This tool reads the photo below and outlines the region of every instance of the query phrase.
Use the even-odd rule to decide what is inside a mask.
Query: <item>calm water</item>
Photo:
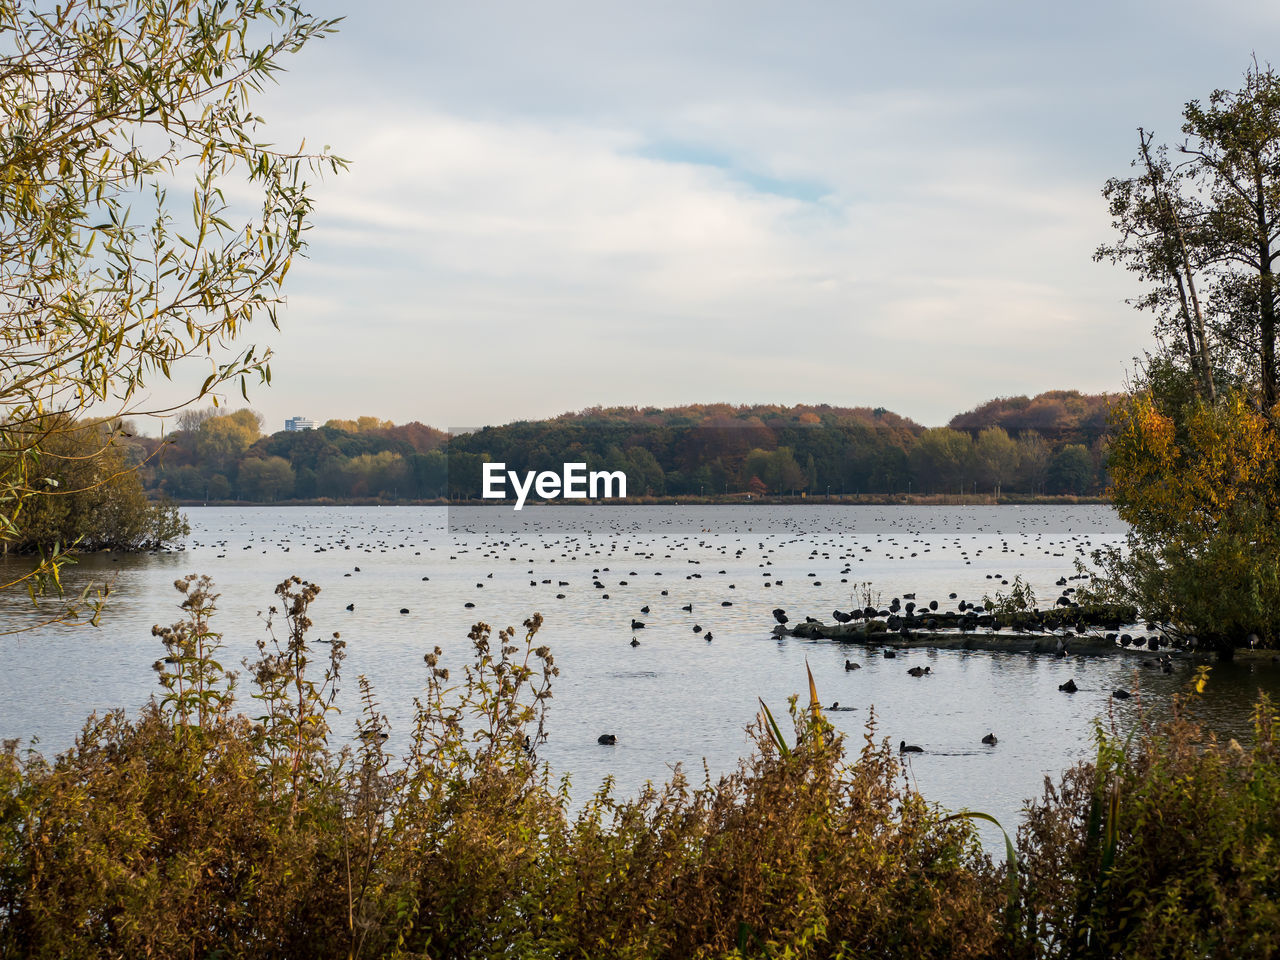
[[[294,573],[323,587],[313,611],[316,638],[338,629],[348,644],[344,722],[352,721],[356,676],[367,675],[399,732],[424,681],[423,654],[438,643],[455,670],[467,660],[470,624],[518,625],[535,610],[546,617],[540,641],[551,645],[560,668],[544,755],[558,773],[570,773],[579,798],[611,774],[628,793],[647,780],[664,780],[677,762],[699,775],[704,757],[713,775],[731,769],[747,748],[745,733],[763,697],[778,713],[789,695],[805,690],[807,659],[824,703],[855,708],[828,714],[856,745],[873,704],[881,736],[923,745],[909,772],[925,795],[952,808],[974,807],[1011,821],[1050,776],[1089,753],[1093,719],[1106,715],[1114,687],[1134,688],[1138,656],[1057,660],[1029,655],[916,651],[888,660],[851,646],[772,637],[772,608],[783,607],[794,621],[861,604],[861,583],[870,582],[883,603],[910,591],[949,610],[961,599],[977,602],[1020,573],[1048,604],[1093,548],[1120,540],[1125,528],[1107,507],[821,507],[630,508],[528,508],[518,516],[506,509],[381,508],[189,509],[192,534],[183,550],[141,557],[92,556],[66,574],[72,584],[86,576],[113,576],[112,600],[100,627],[47,627],[0,638],[0,737],[37,741],[46,754],[67,748],[88,713],[121,706],[134,711],[157,689],[151,665],[161,651],[149,628],[178,619],[175,578],[193,572],[212,575],[222,596],[217,621],[228,648],[224,664],[252,656],[274,585]],[[1247,737],[1249,710],[1259,688],[1275,691],[1280,679],[1271,667],[1217,666],[1202,713],[1224,734]],[[1158,709],[1186,683],[1191,667],[1181,664],[1172,676],[1141,669],[1142,695]],[[0,623],[9,630],[36,621],[27,599],[7,595],[0,606]],[[1133,723],[1133,700],[1115,706],[1120,725]],[[917,680],[906,673],[914,664],[930,665],[932,674]],[[1081,688],[1073,697],[1056,690],[1070,676]],[[631,648],[633,616],[648,624]],[[616,747],[598,746],[596,737],[615,732]],[[988,731],[1000,738],[994,749],[979,743]],[[846,672],[846,656],[864,666]]]

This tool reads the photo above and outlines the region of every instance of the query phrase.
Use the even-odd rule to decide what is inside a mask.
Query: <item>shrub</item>
[[[478,623],[470,633],[473,656],[453,685],[438,647],[425,655],[426,682],[403,759],[388,754],[387,721],[362,677],[362,711],[352,743],[335,750],[328,725],[343,659],[342,638],[332,635],[321,671],[313,664],[308,610],[319,588],[292,578],[279,586],[269,622],[278,624],[247,668],[255,718],[235,714],[235,682],[217,660],[221,640],[211,627],[217,597],[206,577],[178,580],[186,619],[155,631],[165,650],[157,665],[163,692],[134,720],[117,712],[89,719],[74,747],[51,763],[8,745],[0,756],[0,957],[825,957],[1144,957],[1270,956],[1279,940],[1280,761],[1275,740],[1280,717],[1266,700],[1258,706],[1256,745],[1220,744],[1189,718],[1193,699],[1180,700],[1164,723],[1145,721],[1128,737],[1099,725],[1097,757],[1046,786],[1018,833],[1017,862],[996,867],[981,851],[968,816],[947,816],[910,788],[894,750],[878,739],[873,715],[855,752],[821,716],[814,688],[804,709],[792,698],[789,737],[766,715],[751,729],[754,750],[731,775],[694,784],[678,769],[669,782],[620,800],[607,780],[577,812],[538,754],[556,666],[548,648],[534,645],[542,620],[526,620],[524,636]]]
[[[72,423],[67,417],[49,417],[39,454],[30,454],[31,465],[38,470],[43,493],[25,499],[15,512],[5,537],[7,551],[23,553],[50,552],[58,546],[89,550],[105,548],[135,551],[157,548],[185,537],[189,531],[185,520],[171,503],[148,501],[137,469],[136,452],[127,446],[119,427],[103,422]],[[0,456],[0,471],[16,468],[13,458]]]
[[[1030,806],[1019,836],[1028,922],[1021,946],[1026,955],[1049,957],[1181,958],[1274,956],[1280,943],[1280,911],[1275,900],[1280,881],[1280,755],[1276,741],[1280,717],[1265,697],[1255,709],[1256,743],[1248,750],[1232,739],[1224,745],[1190,717],[1191,698],[1179,698],[1170,719],[1157,725],[1146,720],[1129,738],[1099,724],[1097,760],[1071,769],[1057,785],[1047,782],[1043,798]]]
[[[386,752],[386,721],[362,678],[363,711],[354,744],[335,751],[326,725],[343,656],[336,634],[322,678],[310,661],[308,608],[319,589],[291,578],[277,588],[284,636],[264,641],[248,676],[259,717],[235,715],[234,682],[217,661],[219,638],[210,628],[216,597],[207,578],[178,580],[187,619],[157,632],[166,654],[156,665],[164,693],[132,721],[117,713],[89,720],[73,748],[53,762],[8,751],[0,762],[4,801],[0,826],[0,954],[7,956],[546,956],[982,956],[996,943],[1001,875],[981,853],[969,823],[949,821],[907,786],[896,755],[868,729],[860,752],[847,760],[841,738],[816,712],[792,709],[797,747],[783,752],[757,725],[754,752],[734,774],[693,787],[683,773],[631,800],[619,800],[606,781],[578,814],[538,756],[555,667],[550,650],[533,644],[542,618],[526,620],[524,638],[477,623],[470,634],[474,655],[455,687],[437,649],[426,655],[427,687],[417,706],[408,754],[398,762]]]

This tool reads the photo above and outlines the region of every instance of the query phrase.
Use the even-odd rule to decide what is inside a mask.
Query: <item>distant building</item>
[[[316,429],[319,423],[313,419],[302,417],[294,417],[285,420],[285,430],[288,432],[296,432]]]

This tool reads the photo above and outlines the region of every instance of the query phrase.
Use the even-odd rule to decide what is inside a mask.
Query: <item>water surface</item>
[[[95,554],[65,573],[72,587],[86,577],[112,577],[111,601],[99,627],[45,627],[0,638],[0,737],[37,741],[46,754],[67,748],[89,712],[138,707],[157,689],[152,664],[162,652],[150,626],[179,618],[174,579],[192,572],[211,575],[221,595],[216,623],[228,645],[224,664],[253,656],[275,584],[294,574],[323,587],[313,610],[316,638],[338,630],[348,643],[341,729],[350,731],[358,674],[370,678],[399,742],[425,677],[422,655],[438,644],[455,673],[468,659],[470,625],[517,626],[536,610],[546,618],[539,640],[553,649],[559,669],[543,755],[557,773],[569,773],[579,799],[609,775],[629,794],[646,780],[665,780],[678,762],[700,777],[704,759],[713,775],[730,770],[749,747],[745,734],[762,696],[778,713],[790,695],[806,690],[806,660],[825,704],[840,703],[829,719],[857,746],[873,706],[880,736],[924,746],[910,761],[909,774],[928,797],[952,808],[972,806],[1013,822],[1026,799],[1042,791],[1043,781],[1089,753],[1094,719],[1110,715],[1122,728],[1135,722],[1137,701],[1111,703],[1112,689],[1141,687],[1143,699],[1157,712],[1188,682],[1189,663],[1169,675],[1136,667],[1142,657],[1088,658],[919,650],[890,659],[854,646],[772,637],[774,607],[796,620],[862,605],[867,590],[882,603],[908,592],[952,610],[961,599],[978,603],[1020,574],[1048,604],[1094,548],[1122,540],[1124,527],[1108,507],[849,507],[817,506],[527,508],[518,516],[506,508],[205,508],[187,510],[193,533],[182,550],[135,557]],[[1222,734],[1247,738],[1249,711],[1259,689],[1276,690],[1278,671],[1268,666],[1216,666],[1202,710]],[[39,622],[25,597],[0,598],[0,625],[9,630]],[[1073,677],[1081,692],[1067,696],[1056,688]],[[597,745],[600,733],[617,734],[616,747]],[[930,676],[907,675],[913,665],[930,665]],[[999,737],[994,749],[979,742],[990,731]],[[846,672],[846,657],[863,668]],[[647,625],[632,634],[633,617]]]

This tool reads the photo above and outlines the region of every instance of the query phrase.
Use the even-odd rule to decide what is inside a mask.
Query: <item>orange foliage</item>
[[[1258,506],[1276,510],[1277,460],[1280,444],[1273,423],[1239,394],[1233,394],[1216,407],[1197,405],[1188,411],[1180,439],[1172,419],[1158,411],[1150,396],[1138,396],[1114,408],[1110,465],[1113,499],[1122,518],[1167,536],[1206,536],[1214,531],[1223,518],[1243,507]]]
[[[1119,515],[1132,525],[1126,551],[1103,551],[1105,575],[1095,585],[1117,599],[1135,604],[1146,619],[1163,623],[1223,652],[1245,643],[1280,642],[1280,440],[1275,419],[1280,410],[1260,411],[1247,396],[1235,392],[1213,404],[1191,403],[1174,419],[1159,410],[1150,394],[1131,397],[1114,409],[1110,452],[1111,495]]]

